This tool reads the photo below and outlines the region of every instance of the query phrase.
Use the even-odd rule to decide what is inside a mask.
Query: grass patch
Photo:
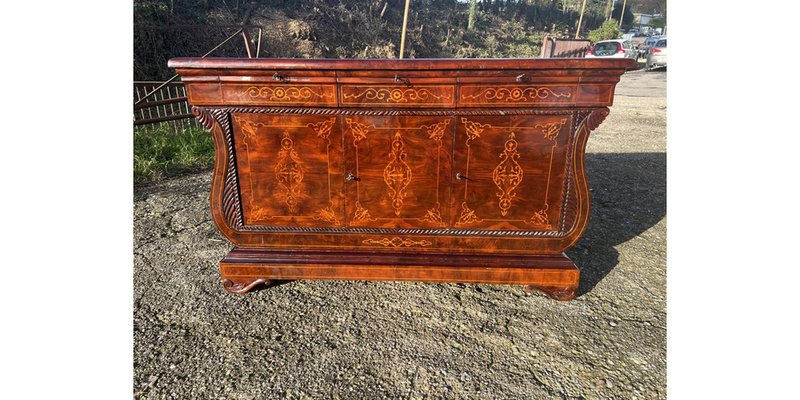
[[[165,124],[158,127],[151,127],[135,128],[134,133],[134,183],[152,182],[184,173],[201,171],[212,167],[214,159],[214,146],[211,134],[200,127],[190,127],[176,130]]]

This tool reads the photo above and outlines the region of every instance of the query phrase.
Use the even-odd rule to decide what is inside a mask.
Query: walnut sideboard
[[[188,100],[199,121],[213,133],[216,151],[210,202],[215,225],[235,246],[220,263],[223,287],[239,294],[274,280],[315,279],[369,280],[518,284],[542,291],[559,301],[574,298],[580,271],[564,253],[583,234],[589,217],[590,201],[584,160],[587,135],[606,118],[620,74],[636,65],[631,59],[455,59],[373,60],[176,58],[169,61],[186,86]]]

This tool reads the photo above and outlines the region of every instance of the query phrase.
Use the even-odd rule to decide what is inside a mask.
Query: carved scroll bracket
[[[209,129],[213,128],[214,119],[210,112],[205,108],[194,106],[192,108],[192,112],[195,116],[198,121],[204,128]]]
[[[587,117],[584,122],[589,130],[591,131],[597,128],[605,119],[609,114],[609,108],[599,108],[591,111]]]

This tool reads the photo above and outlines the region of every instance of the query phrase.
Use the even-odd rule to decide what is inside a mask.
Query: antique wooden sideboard
[[[589,216],[589,196],[584,157],[588,134],[606,118],[620,74],[636,65],[631,59],[501,59],[373,60],[177,58],[169,61],[186,86],[188,99],[198,120],[213,133],[216,155],[210,199],[212,216],[220,232],[235,246],[219,264],[224,288],[238,294],[274,280],[315,279],[375,280],[516,284],[543,291],[559,301],[574,298],[580,271],[564,253],[584,232]]]

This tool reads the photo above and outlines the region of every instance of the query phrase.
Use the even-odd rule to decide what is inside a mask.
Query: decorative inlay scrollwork
[[[340,225],[340,220],[336,216],[336,214],[333,208],[333,204],[331,202],[328,207],[318,210],[317,215],[312,218],[315,220],[320,220],[325,221],[331,223],[335,225]]]
[[[328,139],[332,128],[337,118],[330,118],[330,119],[317,123],[308,123],[307,126],[313,129],[318,136],[324,139]]]
[[[269,101],[287,101],[308,100],[314,97],[321,98],[331,97],[333,95],[315,92],[310,87],[297,87],[291,86],[287,87],[279,86],[250,86],[241,92],[240,95],[245,95],[254,98],[263,98]]]
[[[442,143],[442,139],[444,135],[446,127],[450,122],[449,118],[441,122],[436,124],[430,125],[423,125],[419,128],[426,130],[429,138],[435,140],[440,146]]]
[[[269,211],[258,205],[253,204],[251,207],[252,211],[248,214],[249,218],[247,219],[254,221],[261,221],[271,219],[274,217],[269,213]]]
[[[389,247],[389,246],[397,248],[400,247],[410,247],[417,246],[426,247],[432,245],[432,242],[425,240],[414,240],[407,238],[394,237],[390,239],[388,238],[383,238],[379,240],[373,239],[366,239],[362,241],[363,244],[372,245],[379,245],[385,247]]]
[[[538,124],[534,126],[537,128],[541,128],[544,138],[555,142],[563,125],[566,123],[566,119],[562,119],[558,122],[556,122],[545,124]]]
[[[375,129],[374,125],[367,125],[356,122],[349,118],[346,118],[345,120],[351,132],[353,139],[354,146],[358,147],[358,142],[366,138],[367,134],[370,129]]]
[[[358,94],[343,94],[344,99],[349,100],[356,100],[362,97],[366,100],[375,100],[392,102],[397,103],[405,103],[411,101],[424,101],[429,99],[429,97],[438,100],[443,99],[447,100],[451,97],[444,95],[437,95],[426,88],[418,89],[411,88],[407,89],[403,89],[395,88],[391,89],[383,88],[369,88]]]
[[[284,188],[283,196],[290,213],[295,213],[300,195],[300,185],[303,179],[303,169],[298,155],[294,147],[294,143],[290,136],[288,131],[285,131],[281,143],[281,149],[278,155],[278,160],[275,167],[275,175],[279,184]]]
[[[548,230],[551,226],[549,219],[546,213],[548,207],[546,205],[545,208],[534,213],[529,219],[525,221],[528,224],[536,226],[545,226]]]
[[[455,224],[456,227],[458,227],[473,223],[481,222],[484,221],[476,216],[474,210],[470,209],[466,202],[462,202],[461,207],[462,211],[458,220]]]
[[[515,138],[515,134],[512,130],[509,135],[509,139],[505,142],[503,151],[500,155],[501,161],[495,168],[492,175],[493,181],[500,191],[497,194],[499,201],[499,206],[502,216],[506,216],[511,206],[511,201],[517,196],[514,191],[521,182],[524,174],[521,166],[517,161],[520,157],[517,150],[518,144]]]
[[[485,89],[479,93],[472,95],[462,95],[462,99],[467,99],[474,100],[482,97],[487,100],[523,101],[532,101],[538,99],[545,99],[551,96],[558,98],[570,98],[572,94],[570,91],[563,91],[557,92],[548,87],[513,87],[511,88],[489,88]]]
[[[383,174],[384,181],[389,189],[389,195],[392,200],[392,208],[394,209],[395,215],[399,217],[405,195],[405,189],[410,184],[412,177],[412,172],[410,166],[406,163],[407,156],[401,134],[397,131],[392,142],[389,157],[389,162],[384,169]]]
[[[436,207],[429,209],[426,213],[420,220],[432,223],[437,225],[441,227],[445,227],[446,225],[442,218],[440,210],[440,205],[437,201]]]
[[[481,133],[487,128],[491,128],[491,124],[482,124],[477,122],[471,121],[466,118],[461,118],[462,122],[465,126],[466,134],[468,135],[467,146],[469,146],[469,142],[477,138],[479,138]]]
[[[353,220],[354,223],[362,223],[370,221],[374,221],[375,219],[371,217],[368,210],[362,207],[360,201],[356,201],[355,204],[356,209],[354,213]]]

